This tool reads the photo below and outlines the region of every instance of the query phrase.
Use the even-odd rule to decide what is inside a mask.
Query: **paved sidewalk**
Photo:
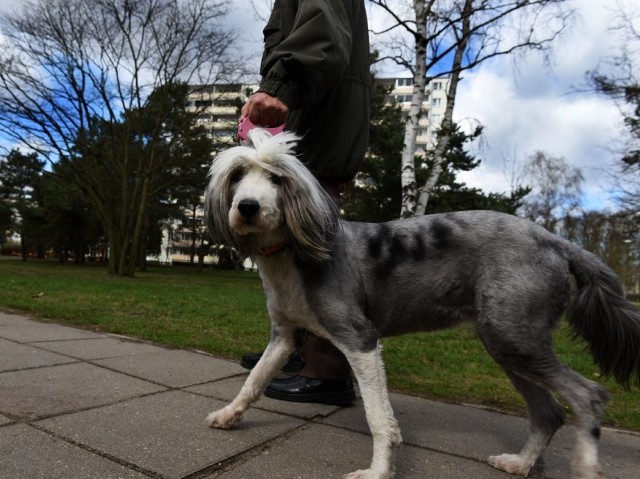
[[[196,352],[168,349],[125,338],[36,321],[17,315],[0,313],[0,478],[23,479],[187,478],[260,479],[331,479],[369,465],[371,442],[360,401],[350,408],[280,402],[264,398],[245,414],[244,421],[232,431],[209,429],[204,423],[205,416],[235,396],[247,372],[235,363]],[[527,420],[474,407],[445,404],[393,393],[392,402],[405,439],[396,457],[398,479],[502,479],[513,477],[491,468],[485,461],[489,454],[519,451],[527,434]],[[640,435],[618,430],[604,428],[601,447],[602,462],[609,478],[640,478]],[[559,431],[531,477],[567,479],[573,438],[570,426]]]

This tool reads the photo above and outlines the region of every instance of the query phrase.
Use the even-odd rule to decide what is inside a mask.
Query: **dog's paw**
[[[572,470],[574,479],[605,479],[605,476],[599,464],[592,464],[588,466],[576,466],[574,463]]]
[[[526,463],[518,454],[503,454],[502,455],[490,456],[488,459],[488,464],[495,468],[513,475],[523,476],[527,476],[531,468],[531,465]]]
[[[206,421],[207,425],[212,428],[229,429],[233,427],[236,423],[240,421],[242,417],[242,413],[233,409],[229,405],[224,408],[213,412],[207,416]]]
[[[394,475],[393,472],[384,473],[376,472],[371,469],[367,469],[365,470],[361,470],[355,471],[346,475],[344,475],[342,479],[393,479]]]

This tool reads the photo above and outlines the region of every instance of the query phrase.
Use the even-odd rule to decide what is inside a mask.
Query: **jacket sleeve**
[[[352,41],[352,29],[349,8],[350,2],[343,0],[279,0],[274,7],[274,12],[265,30],[265,51],[262,62],[260,90],[279,98],[292,110],[298,109],[304,104],[320,99],[343,75],[349,63]],[[287,24],[293,22],[288,32]]]

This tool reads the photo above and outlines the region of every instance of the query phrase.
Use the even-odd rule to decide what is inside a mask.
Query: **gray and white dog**
[[[271,323],[271,339],[263,355],[232,403],[208,416],[210,427],[231,428],[282,366],[294,348],[294,331],[300,327],[333,342],[346,356],[358,382],[373,440],[373,454],[370,467],[343,476],[349,479],[385,479],[393,477],[393,451],[402,438],[388,398],[384,367],[378,342],[380,337],[447,328],[467,320],[474,323],[481,341],[524,398],[530,415],[530,435],[521,452],[488,457],[489,464],[511,474],[526,476],[566,417],[551,392],[556,392],[569,403],[577,419],[573,478],[587,479],[603,478],[597,450],[601,417],[609,397],[605,389],[562,364],[552,350],[552,329],[569,303],[568,319],[576,334],[587,340],[594,358],[605,374],[612,374],[621,384],[640,383],[640,314],[625,298],[615,273],[598,258],[526,220],[496,212],[479,211],[439,214],[378,224],[341,222],[337,209],[311,174],[293,154],[296,137],[289,133],[272,136],[260,129],[250,132],[251,145],[226,149],[212,163],[205,203],[213,239],[255,258],[263,281]],[[578,287],[571,301],[570,278],[572,274]]]

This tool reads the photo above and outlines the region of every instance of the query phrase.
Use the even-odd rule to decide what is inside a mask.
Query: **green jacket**
[[[301,159],[317,177],[345,181],[353,178],[364,156],[368,144],[370,111],[370,85],[368,28],[364,0],[275,0],[271,16],[264,30],[265,47],[261,67],[262,78],[259,90],[281,99],[291,110],[285,126],[302,137],[298,149]]]

